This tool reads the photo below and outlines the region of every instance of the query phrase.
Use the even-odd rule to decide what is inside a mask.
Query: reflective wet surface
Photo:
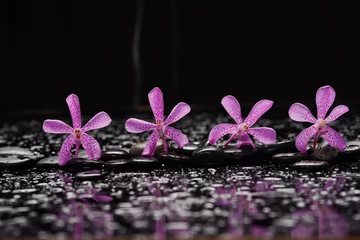
[[[304,237],[316,236],[323,237],[340,237],[360,234],[360,156],[356,149],[360,127],[355,127],[359,117],[351,117],[333,127],[343,132],[346,139],[356,142],[346,151],[356,151],[337,155],[336,159],[325,161],[326,166],[318,167],[320,160],[311,159],[317,163],[303,168],[297,167],[302,158],[291,161],[272,161],[271,157],[280,152],[288,152],[291,146],[284,149],[284,144],[278,144],[283,150],[274,150],[274,145],[265,150],[264,146],[258,145],[259,150],[253,153],[243,149],[241,153],[231,150],[231,156],[220,165],[208,164],[193,164],[189,163],[193,158],[188,153],[174,150],[175,160],[183,156],[188,161],[178,161],[175,165],[171,161],[171,154],[165,155],[165,162],[159,157],[154,160],[133,161],[140,158],[130,156],[120,150],[128,152],[132,146],[145,140],[148,133],[136,135],[125,133],[120,120],[109,127],[93,134],[101,143],[105,157],[93,165],[83,152],[67,166],[61,168],[56,165],[57,154],[65,135],[55,135],[41,133],[41,122],[36,121],[13,124],[4,124],[0,130],[0,191],[0,237],[15,236],[13,237],[32,236],[44,239],[52,237],[71,237],[77,239],[83,239],[89,237],[98,238],[144,234],[163,239],[169,236],[188,238],[195,236],[259,236],[270,237],[281,236]],[[207,115],[198,115],[187,121],[180,122],[178,126],[189,135],[192,143],[191,149],[203,146],[209,129],[216,122],[210,122]],[[293,138],[303,126],[286,121],[271,122],[265,120],[260,124],[277,126],[279,141]],[[217,121],[227,121],[218,116]],[[234,160],[236,164],[226,164]]]

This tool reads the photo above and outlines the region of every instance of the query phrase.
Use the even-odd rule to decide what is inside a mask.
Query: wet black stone
[[[145,167],[156,167],[160,166],[160,162],[157,158],[150,156],[141,156],[139,157],[131,158],[130,163],[132,166]]]
[[[131,156],[127,151],[123,150],[109,150],[102,152],[102,154],[101,159],[105,161],[116,159],[130,159],[131,157]]]
[[[240,160],[244,159],[246,155],[243,150],[236,148],[226,148],[225,147],[224,152],[227,158],[234,160]]]
[[[147,143],[148,142],[143,142],[139,143],[136,143],[131,146],[129,153],[132,157],[135,157],[142,156],[142,153]],[[163,151],[163,147],[162,142],[160,139],[157,143],[156,151],[154,152],[159,153]]]
[[[162,163],[170,165],[184,165],[189,164],[191,163],[191,159],[189,156],[178,154],[180,153],[172,152],[167,152],[169,153],[161,152],[163,153],[156,154],[156,159],[157,157],[160,161]]]
[[[112,168],[126,168],[126,166],[128,166],[131,161],[130,159],[117,159],[113,160],[110,160],[105,162],[105,167]]]
[[[61,167],[58,164],[58,162],[59,156],[52,156],[50,157],[49,157],[39,160],[36,165],[37,167],[50,168],[54,168]]]
[[[278,142],[274,144],[263,145],[262,152],[267,155],[271,156],[278,153],[282,153],[293,152],[297,151],[294,140],[286,140]]]
[[[212,146],[205,146],[207,147],[202,147],[197,149],[192,155],[194,163],[200,166],[206,166],[206,167],[219,165],[224,161],[226,156],[225,157],[224,151],[223,149]]]
[[[305,154],[301,152],[296,152],[294,153],[279,153],[272,156],[270,160],[271,162],[279,164],[290,164],[303,160],[308,160],[312,158],[307,154]]]
[[[104,164],[104,162],[100,160],[92,160],[85,158],[77,158],[69,160],[65,166],[63,166],[63,167],[85,169],[97,169],[102,168],[102,167]]]
[[[337,156],[339,152],[338,149],[328,146],[327,147],[317,148],[311,155],[312,158],[317,160],[328,161],[333,161]]]
[[[1,147],[0,150],[0,155],[13,155],[24,156],[28,156],[30,157],[34,155],[30,150],[18,147]]]
[[[78,180],[93,180],[100,179],[104,177],[108,174],[108,172],[99,170],[89,170],[91,171],[80,172],[76,173],[75,178]]]
[[[345,150],[341,152],[339,152],[339,158],[350,158],[356,156],[360,156],[360,141],[349,141],[346,143],[346,147],[347,146]]]
[[[325,169],[329,167],[329,164],[325,161],[319,161],[305,160],[303,161],[297,162],[292,165],[295,169],[302,170],[314,170]]]
[[[192,156],[193,152],[200,147],[198,146],[200,145],[198,145],[191,143],[188,144],[182,147],[184,148],[180,149],[176,143],[172,143],[170,146],[170,149],[175,151],[181,154],[189,156]]]
[[[0,156],[0,167],[8,168],[31,165],[36,163],[34,160],[34,159],[24,156],[13,155],[9,156]]]

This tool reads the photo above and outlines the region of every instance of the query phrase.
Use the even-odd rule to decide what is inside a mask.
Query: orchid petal
[[[276,142],[276,133],[274,129],[266,127],[261,127],[257,128],[252,128],[248,129],[248,133],[250,134],[259,141],[265,144],[271,144]]]
[[[73,128],[81,128],[81,112],[79,99],[77,95],[73,94],[70,94],[66,99],[66,101],[68,105],[72,119],[73,124]]]
[[[85,133],[83,133],[82,136],[82,140],[81,142],[88,156],[93,160],[97,160],[101,158],[101,152],[102,154],[101,148],[99,144],[96,139],[95,139],[91,136]]]
[[[75,141],[72,135],[71,135],[67,137],[63,143],[60,149],[59,156],[58,164],[61,166],[64,166],[71,158],[71,149],[72,147],[75,143]]]
[[[325,120],[326,123],[329,123],[335,120],[339,117],[350,110],[349,109],[347,106],[343,105],[338,105],[340,106],[335,107],[331,112],[327,118]]]
[[[82,129],[83,132],[88,132],[86,131],[102,128],[108,126],[111,122],[112,121],[108,114],[107,113],[102,111],[97,114],[92,118],[88,121]]]
[[[182,118],[186,115],[191,111],[191,109],[189,105],[183,102],[180,102],[174,107],[167,118],[164,123],[164,125],[169,125],[177,121]]]
[[[297,149],[302,152],[304,153],[308,153],[307,152],[306,148],[309,141],[311,137],[315,134],[317,130],[315,125],[313,125],[305,129],[301,132],[300,133],[296,138],[296,142],[295,144]]]
[[[70,126],[63,122],[59,120],[45,120],[43,124],[43,130],[48,133],[60,134],[67,133],[72,133],[73,131],[73,130]]]
[[[239,148],[244,145],[249,145],[253,147],[254,149],[255,147],[255,146],[253,142],[247,133],[241,132],[237,142],[236,145],[237,148]]]
[[[128,132],[135,133],[139,133],[153,129],[156,127],[156,124],[150,123],[149,122],[134,118],[129,118],[125,123],[125,127]]]
[[[332,147],[338,148],[340,151],[344,151],[346,148],[346,143],[345,141],[339,133],[330,127],[329,126],[325,126],[325,133],[322,135],[324,138],[329,144]]]
[[[230,116],[235,120],[237,124],[241,124],[242,122],[241,108],[239,103],[235,97],[230,95],[227,95],[229,96],[225,96],[222,100],[221,103]]]
[[[154,89],[149,92],[148,96],[149,102],[155,118],[156,122],[163,122],[164,116],[164,105],[163,94],[161,90],[157,87],[154,88]]]
[[[254,105],[246,119],[244,121],[248,127],[250,127],[254,124],[255,124],[258,119],[267,111],[272,107],[273,103],[273,101],[264,99],[266,100],[261,100]]]
[[[300,103],[294,103],[290,108],[288,112],[290,118],[295,121],[302,122],[306,122],[315,123],[316,121],[315,117],[313,115],[309,109],[304,105]]]
[[[150,156],[154,155],[154,154],[156,150],[156,146],[158,141],[160,137],[157,131],[155,129],[150,136],[144,149],[142,153],[143,156]]]
[[[233,124],[220,124],[212,128],[209,134],[209,139],[210,144],[214,145],[220,138],[228,134],[234,134],[237,132],[238,126],[239,125]]]
[[[318,119],[324,119],[326,114],[333,103],[335,99],[336,94],[334,89],[330,86],[329,85],[321,87],[317,90],[316,97],[317,112]]]
[[[173,127],[167,126],[165,130],[165,136],[166,136],[174,140],[174,141],[178,146],[180,149],[185,145],[189,143],[189,141],[186,135],[181,132]]]

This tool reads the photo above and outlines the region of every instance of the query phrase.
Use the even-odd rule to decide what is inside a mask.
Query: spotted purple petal
[[[65,165],[71,158],[71,149],[72,147],[75,143],[75,141],[72,135],[69,135],[65,140],[62,145],[59,153],[59,157],[58,164],[61,166]]]
[[[350,110],[349,109],[347,106],[343,105],[338,105],[340,106],[335,107],[331,112],[327,118],[325,120],[326,123],[329,123],[335,120],[339,117]]]
[[[266,127],[260,127],[258,128],[252,128],[248,129],[248,133],[250,134],[259,141],[265,144],[269,144],[277,142],[276,141],[276,133],[274,129]]]
[[[155,118],[156,122],[163,122],[164,116],[164,105],[163,94],[161,90],[157,87],[156,87],[151,91],[149,92],[148,96],[149,102]]]
[[[244,145],[249,145],[253,147],[254,149],[255,147],[255,146],[253,142],[247,133],[241,132],[239,135],[238,142],[237,140],[236,147],[238,148]]]
[[[183,134],[183,133],[176,129],[172,127],[168,126],[166,126],[165,131],[165,136],[166,136],[173,140],[177,144],[179,148],[181,148],[185,145],[189,143],[189,141],[186,135]]]
[[[222,100],[221,103],[230,116],[235,120],[237,124],[241,124],[242,122],[241,108],[239,103],[235,97],[230,95],[227,95],[229,96],[225,96]]]
[[[45,120],[43,124],[43,130],[48,133],[62,134],[65,133],[72,133],[73,131],[73,130],[70,126],[63,122],[59,120]]]
[[[324,119],[326,114],[333,103],[335,99],[336,94],[334,89],[331,86],[327,85],[328,86],[324,86],[318,89],[316,95],[317,115],[318,119]]]
[[[134,118],[129,118],[125,123],[125,127],[128,132],[135,133],[139,133],[153,129],[156,127],[156,124],[150,123],[149,122]]]
[[[309,109],[304,105],[300,103],[294,103],[290,108],[288,112],[290,118],[295,121],[302,122],[306,122],[315,123],[316,121],[315,117],[313,115]]]
[[[340,151],[344,151],[346,148],[346,143],[345,141],[339,133],[330,127],[329,126],[325,126],[325,133],[322,135],[324,138],[329,144],[332,147],[338,148]]]
[[[82,136],[82,140],[81,142],[88,156],[93,160],[97,160],[101,158],[101,148],[99,144],[96,139],[95,139],[91,136],[85,133],[83,133]]]
[[[142,153],[143,156],[152,156],[155,152],[157,143],[160,137],[157,131],[155,129],[150,136],[144,149]]]
[[[102,128],[108,126],[111,122],[112,121],[108,114],[107,113],[102,111],[97,114],[85,124],[85,125],[82,129],[83,132],[88,132],[86,131]]]
[[[209,134],[209,139],[210,144],[214,145],[220,138],[228,134],[235,134],[237,131],[238,125],[234,124],[220,124],[212,128]]]
[[[314,125],[311,126],[303,130],[296,138],[296,148],[300,151],[304,153],[308,153],[307,152],[306,148],[308,143],[310,139],[316,132],[316,126]]]
[[[73,128],[81,128],[81,115],[80,104],[78,96],[74,94],[70,94],[66,99],[66,101],[68,105],[72,119],[73,124]]]
[[[191,109],[189,105],[183,102],[180,102],[174,107],[167,118],[164,123],[164,125],[169,125],[177,121],[182,118],[189,113]]]
[[[245,122],[248,127],[250,127],[254,124],[255,124],[258,119],[273,106],[273,101],[264,99],[266,100],[261,100],[254,105],[244,122]]]

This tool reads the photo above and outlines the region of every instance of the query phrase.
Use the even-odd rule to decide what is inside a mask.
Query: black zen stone
[[[130,162],[132,166],[140,167],[139,168],[140,171],[141,167],[156,167],[160,166],[160,162],[157,158],[150,156],[139,156],[141,157],[136,157],[131,159]]]
[[[301,152],[296,152],[294,153],[279,153],[272,156],[270,160],[271,162],[279,164],[290,164],[303,160],[307,160],[311,157],[307,154],[305,154]]]
[[[64,167],[74,168],[85,169],[98,169],[103,167],[104,162],[100,160],[92,160],[85,158],[74,158],[76,159],[72,159],[69,161],[67,163]]]
[[[24,166],[30,164],[35,163],[34,159],[25,156],[11,155],[9,156],[0,156],[0,167],[8,168],[15,167]]]
[[[116,159],[114,160],[110,160],[105,162],[105,167],[112,168],[124,168],[129,165],[129,163],[132,161],[129,159]]]
[[[144,149],[147,143],[148,142],[142,142],[140,143],[136,143],[132,145],[129,151],[129,153],[132,157],[136,157],[141,156]],[[156,153],[159,153],[163,151],[163,145],[161,140],[160,139],[157,143],[156,148]]]
[[[182,165],[187,164],[191,162],[191,158],[189,156],[178,154],[180,153],[172,152],[167,152],[169,153],[161,152],[163,153],[156,154],[156,158],[158,158],[162,163],[172,165]]]
[[[101,159],[105,161],[109,160],[118,159],[130,159],[131,157],[131,156],[127,151],[123,150],[107,150],[103,152],[102,153]]]
[[[198,145],[191,143],[188,144],[182,147],[184,148],[180,149],[176,143],[172,143],[170,146],[171,149],[175,151],[188,156],[192,156],[193,152],[200,147],[198,146],[200,145]]]
[[[319,161],[305,160],[303,161],[297,162],[292,165],[295,169],[302,170],[315,170],[324,169],[329,167],[329,164],[325,161]]]
[[[46,168],[54,168],[59,167],[58,162],[59,156],[53,156],[49,157],[39,160],[36,165],[39,167]]]
[[[271,156],[278,153],[282,153],[293,152],[297,151],[294,140],[284,140],[286,141],[282,141],[272,144],[264,145],[264,147],[262,149],[263,153],[267,155]]]
[[[207,147],[202,147],[197,149],[193,154],[193,159],[194,163],[200,166],[204,166],[207,167],[220,165],[225,159],[225,155],[223,149],[212,146],[205,146]]]
[[[339,153],[339,158],[351,157],[360,156],[360,141],[350,141],[346,143],[346,149],[344,151],[340,152]]]
[[[325,161],[330,161],[334,160],[337,156],[339,152],[337,148],[332,148],[334,147],[326,146],[328,147],[318,148],[311,154],[311,155],[313,159]]]
[[[98,170],[89,170],[91,171],[80,172],[76,173],[75,178],[78,180],[92,180],[99,179],[104,177],[109,173],[104,171]]]

